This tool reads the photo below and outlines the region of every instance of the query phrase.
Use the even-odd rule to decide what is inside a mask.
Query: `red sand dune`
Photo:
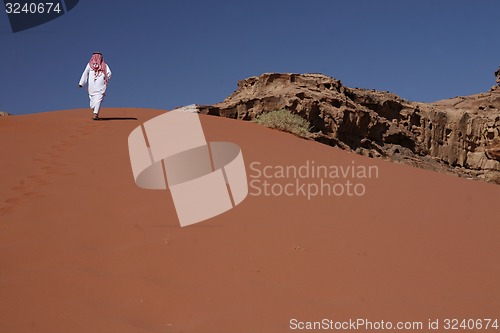
[[[448,318],[500,318],[500,221],[498,217],[500,186],[467,180],[363,157],[246,122],[214,117],[201,116],[208,141],[231,141],[241,146],[247,167],[254,161],[270,165],[302,165],[306,160],[325,165],[374,165],[379,167],[379,179],[364,180],[366,195],[362,197],[279,197],[249,196],[242,204],[222,215],[189,227],[180,228],[169,192],[139,189],[133,181],[128,155],[127,138],[132,129],[164,111],[145,109],[103,109],[104,117],[134,117],[138,120],[92,121],[90,111],[82,109],[0,118],[0,322],[1,332],[289,332],[289,320],[314,321],[323,319],[342,320],[365,318],[372,321],[423,321]]]

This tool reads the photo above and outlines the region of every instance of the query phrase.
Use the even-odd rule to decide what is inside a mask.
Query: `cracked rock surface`
[[[285,109],[297,114],[309,121],[314,140],[330,145],[353,151],[366,156],[399,162],[426,169],[455,174],[463,177],[478,178],[500,184],[500,88],[494,86],[489,92],[473,95],[453,98],[430,103],[413,102],[402,98],[392,93],[374,90],[346,87],[339,80],[320,74],[267,73],[262,75],[248,78],[238,82],[238,89],[221,103],[205,106],[197,106],[201,113],[245,120],[250,120],[262,113],[280,109]]]

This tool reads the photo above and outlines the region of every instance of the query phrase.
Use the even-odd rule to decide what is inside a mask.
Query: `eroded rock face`
[[[478,176],[489,179],[500,178],[500,89],[493,89],[486,93],[464,97],[458,97],[433,103],[421,103],[408,101],[392,93],[372,90],[345,87],[339,80],[320,74],[291,74],[267,73],[257,77],[251,77],[238,82],[238,89],[222,102],[214,105],[198,107],[201,113],[248,120],[252,119],[261,113],[284,108],[309,120],[315,140],[373,157],[380,157],[429,169],[472,177]]]

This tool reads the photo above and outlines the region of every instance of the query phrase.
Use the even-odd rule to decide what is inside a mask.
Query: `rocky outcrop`
[[[0,111],[0,117],[3,116],[9,116],[10,114],[6,112]]]
[[[284,108],[303,117],[309,121],[314,139],[325,144],[334,145],[368,156],[384,158],[428,169],[457,174],[463,176],[490,179],[500,179],[500,89],[493,89],[486,93],[464,97],[458,97],[433,103],[423,103],[408,101],[392,93],[373,90],[345,87],[339,80],[320,74],[292,74],[269,73],[256,77],[251,77],[238,82],[238,89],[222,102],[214,105],[197,107],[201,113],[248,120],[252,119],[261,113]]]

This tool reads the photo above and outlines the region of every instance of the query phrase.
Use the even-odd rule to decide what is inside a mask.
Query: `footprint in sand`
[[[33,174],[23,177],[18,184],[10,188],[12,195],[0,204],[0,214],[13,212],[24,202],[38,198],[44,197],[44,195],[36,191],[36,189],[51,184],[50,177],[55,176],[76,176],[75,172],[66,172],[67,164],[60,161],[60,157],[64,152],[71,151],[72,147],[90,132],[95,132],[93,125],[88,124],[80,127],[76,130],[77,134],[73,134],[55,144],[51,145],[48,151],[39,151],[44,156],[33,159],[34,165],[43,173],[39,174]]]
[[[8,204],[15,205],[19,203],[20,201],[21,203],[21,198],[19,197],[12,197],[14,198],[9,198],[4,201],[4,202]]]
[[[21,193],[18,197],[12,197],[5,200],[4,203],[3,207],[0,207],[0,214],[5,214],[14,212],[17,209],[24,203],[28,201],[33,199],[45,197],[46,196],[38,192],[30,191],[29,191]]]
[[[35,190],[39,188],[51,184],[47,180],[47,176],[36,174],[34,175],[29,175],[20,180],[18,185],[14,186],[10,188],[14,195],[6,199],[3,203],[3,207],[0,207],[0,212],[6,213],[14,211],[22,203],[34,199],[44,197],[44,195]],[[54,172],[49,166],[40,168],[46,170],[46,175]]]
[[[17,208],[21,202],[23,200],[19,197],[12,197],[7,199],[6,199],[2,207],[0,207],[0,214],[5,214],[14,212]]]

